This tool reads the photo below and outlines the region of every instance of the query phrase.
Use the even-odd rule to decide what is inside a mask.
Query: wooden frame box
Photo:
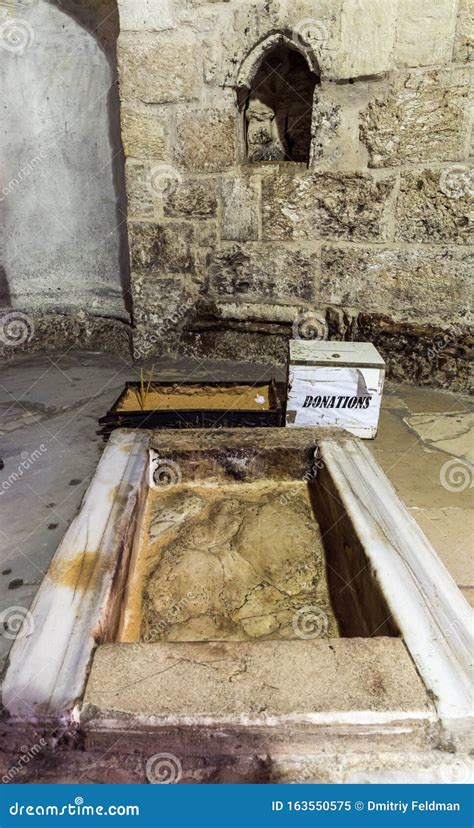
[[[282,407],[276,383],[273,379],[268,382],[262,382],[258,386],[254,383],[238,382],[182,382],[164,381],[151,383],[150,390],[154,391],[175,386],[181,389],[193,389],[201,387],[230,390],[241,387],[257,388],[263,385],[267,386],[270,405],[269,409],[255,410],[240,408],[204,408],[168,410],[150,409],[120,410],[124,400],[131,391],[140,392],[140,382],[127,382],[124,390],[104,417],[98,421],[103,428],[103,432],[107,437],[115,428],[143,428],[150,429],[159,428],[172,429],[205,428],[274,427],[282,426],[284,421]]]

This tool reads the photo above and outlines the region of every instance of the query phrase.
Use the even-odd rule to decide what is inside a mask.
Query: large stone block
[[[193,273],[195,264],[192,249],[194,242],[194,234],[192,225],[181,222],[174,222],[162,224],[139,222],[131,222],[129,226],[129,237],[132,270],[150,270],[163,273]]]
[[[136,359],[142,359],[154,353],[161,354],[171,350],[175,351],[183,327],[195,304],[197,293],[195,286],[190,283],[186,276],[144,272],[132,274],[132,285],[134,304],[134,355]]]
[[[201,171],[219,171],[232,167],[236,159],[236,113],[232,110],[207,109],[191,110],[187,109],[178,114],[177,131],[177,141],[175,149],[175,158],[178,165],[188,170]]]
[[[392,67],[397,10],[397,0],[343,0],[341,16],[341,39],[335,66],[338,78],[351,78],[379,74],[389,71]]]
[[[217,190],[217,182],[215,178],[207,177],[186,178],[179,182],[170,181],[164,193],[164,212],[166,216],[184,216],[202,218],[216,217],[218,203]]]
[[[29,311],[27,315],[28,323],[35,335],[10,345],[6,336],[0,342],[0,359],[11,359],[25,353],[46,352],[56,352],[65,354],[69,351],[78,349],[86,351],[107,352],[129,358],[131,349],[131,327],[120,319],[97,316],[83,310],[73,312],[70,306],[66,312],[49,312],[45,310]],[[16,312],[11,311],[11,319]],[[89,301],[90,306],[93,307],[93,302]]]
[[[473,209],[474,183],[474,169],[464,165],[455,165],[441,170],[425,170],[418,172],[407,172],[402,174],[396,214],[396,238],[408,242],[438,243],[447,242],[465,244],[474,240]]]
[[[322,251],[321,274],[318,299],[321,305],[330,304],[352,306],[368,312],[374,311],[391,313],[401,320],[441,320],[466,322],[472,287],[471,276],[473,257],[467,253],[443,248],[435,252],[422,250],[359,248],[324,246]]]
[[[225,177],[222,183],[221,237],[226,240],[239,241],[250,241],[258,239],[258,180],[233,177]]]
[[[247,3],[234,0],[235,14],[233,27],[225,32],[223,38],[215,43],[210,62],[214,77],[234,86],[237,78],[251,77],[267,49],[280,40],[283,33],[287,43],[303,52],[312,66],[321,70],[326,78],[348,77],[343,73],[351,71],[347,68],[347,43],[341,44],[341,27],[340,0],[335,4],[334,0],[285,0],[272,3],[263,0]],[[352,22],[347,27],[348,38]],[[368,50],[364,48],[364,54],[368,55]]]
[[[367,175],[339,173],[313,173],[295,174],[294,170],[280,169],[276,174],[263,178],[262,186],[263,239],[267,240],[276,239],[301,239],[336,238],[351,240],[384,240],[388,234],[387,213],[395,183],[394,177],[378,181]]]
[[[174,329],[179,327],[178,322],[186,317],[189,309],[193,306],[197,296],[196,288],[185,275],[153,272],[132,272],[132,287],[134,302],[134,324],[150,331],[163,333],[164,329]]]
[[[121,116],[122,134],[122,139],[125,155],[129,157],[165,160],[167,156],[169,116],[153,113],[144,113],[122,108]]]
[[[144,161],[128,158],[126,162],[126,178],[129,218],[147,218],[167,216],[188,216],[194,213],[198,216],[204,211],[209,210],[215,212],[216,206],[216,184],[206,180],[194,187],[194,183],[185,182],[177,169],[170,164],[158,161]],[[203,215],[209,215],[206,211]]]
[[[141,100],[146,103],[160,103],[189,101],[198,97],[201,85],[202,67],[199,51],[193,39],[178,34],[173,37],[156,34],[152,35],[122,34],[118,42],[118,60],[120,83],[120,94],[123,101]]]
[[[129,218],[149,217],[153,215],[154,211],[154,203],[153,194],[151,186],[151,171],[153,164],[149,162],[144,162],[131,159],[127,159],[125,166],[126,188],[127,192],[128,212]]]
[[[218,226],[216,221],[209,220],[206,220],[195,223],[195,234],[197,247],[210,248],[215,248],[218,244],[219,239],[218,234]],[[203,269],[205,272],[205,264],[203,261]]]
[[[315,293],[315,284],[319,274],[320,260],[320,252],[312,252],[261,245],[236,245],[228,249],[219,251],[210,256],[208,267],[210,286],[213,293],[222,298],[239,298],[261,301],[293,302],[300,300],[313,300]]]
[[[140,31],[144,30],[153,31],[160,31],[173,28],[173,20],[170,5],[170,0],[137,0],[117,0],[120,18],[120,26],[122,31]]]
[[[369,153],[369,165],[373,167],[394,166],[409,163],[413,164],[434,161],[462,160],[464,156],[467,130],[466,114],[471,77],[468,69],[418,71],[397,75],[394,83],[390,86],[386,95],[371,102],[361,116],[360,136]]]
[[[458,17],[455,36],[453,57],[455,61],[468,62],[474,60],[474,0],[459,0],[459,6]]]
[[[449,63],[451,60],[456,22],[457,4],[455,0],[403,0],[398,0],[399,7],[395,51],[395,62],[402,66],[413,67],[418,66]]]

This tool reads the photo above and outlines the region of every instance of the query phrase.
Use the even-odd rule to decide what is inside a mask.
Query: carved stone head
[[[284,143],[280,137],[275,111],[269,106],[257,99],[251,99],[246,112],[247,130],[248,160],[252,162],[275,160],[284,160],[286,155]]]

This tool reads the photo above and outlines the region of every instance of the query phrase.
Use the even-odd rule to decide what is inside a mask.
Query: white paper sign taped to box
[[[341,427],[358,437],[373,438],[377,434],[385,375],[385,362],[372,343],[339,342],[292,340],[290,344],[289,377],[286,425],[290,427]]]

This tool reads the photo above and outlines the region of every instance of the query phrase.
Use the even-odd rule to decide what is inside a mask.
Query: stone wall
[[[119,70],[128,198],[136,356],[182,347],[226,357],[284,360],[288,336],[314,321],[333,337],[371,339],[384,352],[394,377],[461,388],[466,386],[470,299],[473,175],[470,160],[473,0],[172,0],[120,0]],[[239,107],[267,55],[284,46],[298,49],[317,77],[312,117],[311,164],[284,162],[247,163],[244,116]]]

